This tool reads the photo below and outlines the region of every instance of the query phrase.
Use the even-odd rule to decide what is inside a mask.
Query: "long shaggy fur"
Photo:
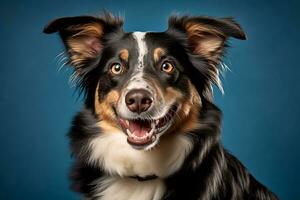
[[[79,79],[78,85],[86,94],[84,107],[75,117],[68,135],[74,162],[70,175],[73,189],[78,192],[87,200],[141,200],[183,200],[275,200],[279,198],[256,180],[240,162],[223,147],[220,138],[222,115],[221,111],[212,101],[212,84],[221,87],[219,77],[220,63],[226,47],[228,38],[245,39],[245,35],[241,27],[231,18],[223,18],[219,19],[207,17],[174,16],[170,18],[168,31],[158,33],[125,33],[122,28],[123,20],[107,13],[100,17],[83,16],[57,19],[46,26],[44,33],[50,33],[59,32],[68,53],[76,75]],[[155,90],[163,100],[158,101],[157,105],[176,100],[182,103],[180,109],[174,117],[174,130],[170,128],[171,132],[162,136],[156,146],[146,151],[133,149],[126,141],[127,135],[123,133],[116,121],[119,98],[130,82],[140,77],[146,87],[155,86]],[[159,73],[149,66],[155,65],[150,54],[158,48],[160,53],[170,53],[178,68],[172,75]],[[116,61],[116,52],[124,52],[124,47],[126,51],[125,59],[132,59],[133,64],[127,63],[128,67],[124,77],[112,77],[108,66],[113,57]],[[137,66],[145,71],[133,71]],[[150,55],[145,60],[142,56],[147,53]],[[158,60],[160,55],[153,55]],[[137,78],[137,73],[143,74]]]

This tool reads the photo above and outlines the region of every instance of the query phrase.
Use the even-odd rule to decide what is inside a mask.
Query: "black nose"
[[[151,95],[148,91],[141,89],[134,89],[136,90],[132,90],[126,94],[125,98],[125,102],[129,110],[133,112],[141,113],[148,110],[152,103]]]

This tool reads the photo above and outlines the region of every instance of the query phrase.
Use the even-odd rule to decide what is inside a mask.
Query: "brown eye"
[[[164,62],[161,67],[161,70],[167,73],[172,73],[174,69],[174,66],[169,62]]]
[[[120,75],[123,71],[124,70],[122,65],[119,63],[114,63],[113,65],[112,63],[110,70],[113,75]]]

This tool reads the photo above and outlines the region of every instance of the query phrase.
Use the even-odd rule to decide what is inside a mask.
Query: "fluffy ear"
[[[187,47],[191,54],[190,59],[197,72],[193,69],[192,77],[194,77],[196,84],[196,88],[199,81],[199,77],[197,71],[201,73],[203,82],[198,89],[207,99],[212,100],[212,89],[211,85],[214,84],[218,86],[223,94],[223,88],[219,76],[219,69],[218,67],[226,46],[226,42],[230,36],[238,39],[245,40],[246,38],[245,34],[241,27],[231,18],[221,18],[219,19],[208,17],[173,16],[169,18],[169,27],[167,31],[171,34],[182,35],[186,41]],[[200,62],[198,58],[202,59]]]
[[[43,32],[47,34],[58,32],[60,35],[64,43],[70,58],[70,64],[74,66],[77,71],[81,69],[95,60],[100,54],[103,47],[103,41],[105,34],[112,32],[122,31],[122,27],[123,23],[122,19],[115,17],[108,13],[106,13],[100,17],[85,16],[71,17],[66,17],[57,19],[51,22],[44,28]]]
[[[232,18],[221,18],[219,19],[207,17],[193,17],[185,16],[181,17],[175,16],[169,17],[169,30],[178,30],[185,33],[188,39],[189,47],[193,54],[197,54],[211,62],[218,64],[222,55],[226,42],[229,37],[233,37],[239,39],[245,40],[246,38],[245,34],[240,25],[235,22]]]

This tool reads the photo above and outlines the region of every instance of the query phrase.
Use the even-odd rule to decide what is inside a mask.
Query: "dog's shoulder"
[[[234,186],[230,189],[236,194],[240,194],[242,198],[247,199],[271,200],[278,200],[278,199],[275,194],[274,194],[258,181],[253,177],[245,166],[235,157],[226,151],[225,152],[224,156],[225,155],[227,166],[227,176],[228,176],[232,177],[230,179]]]

